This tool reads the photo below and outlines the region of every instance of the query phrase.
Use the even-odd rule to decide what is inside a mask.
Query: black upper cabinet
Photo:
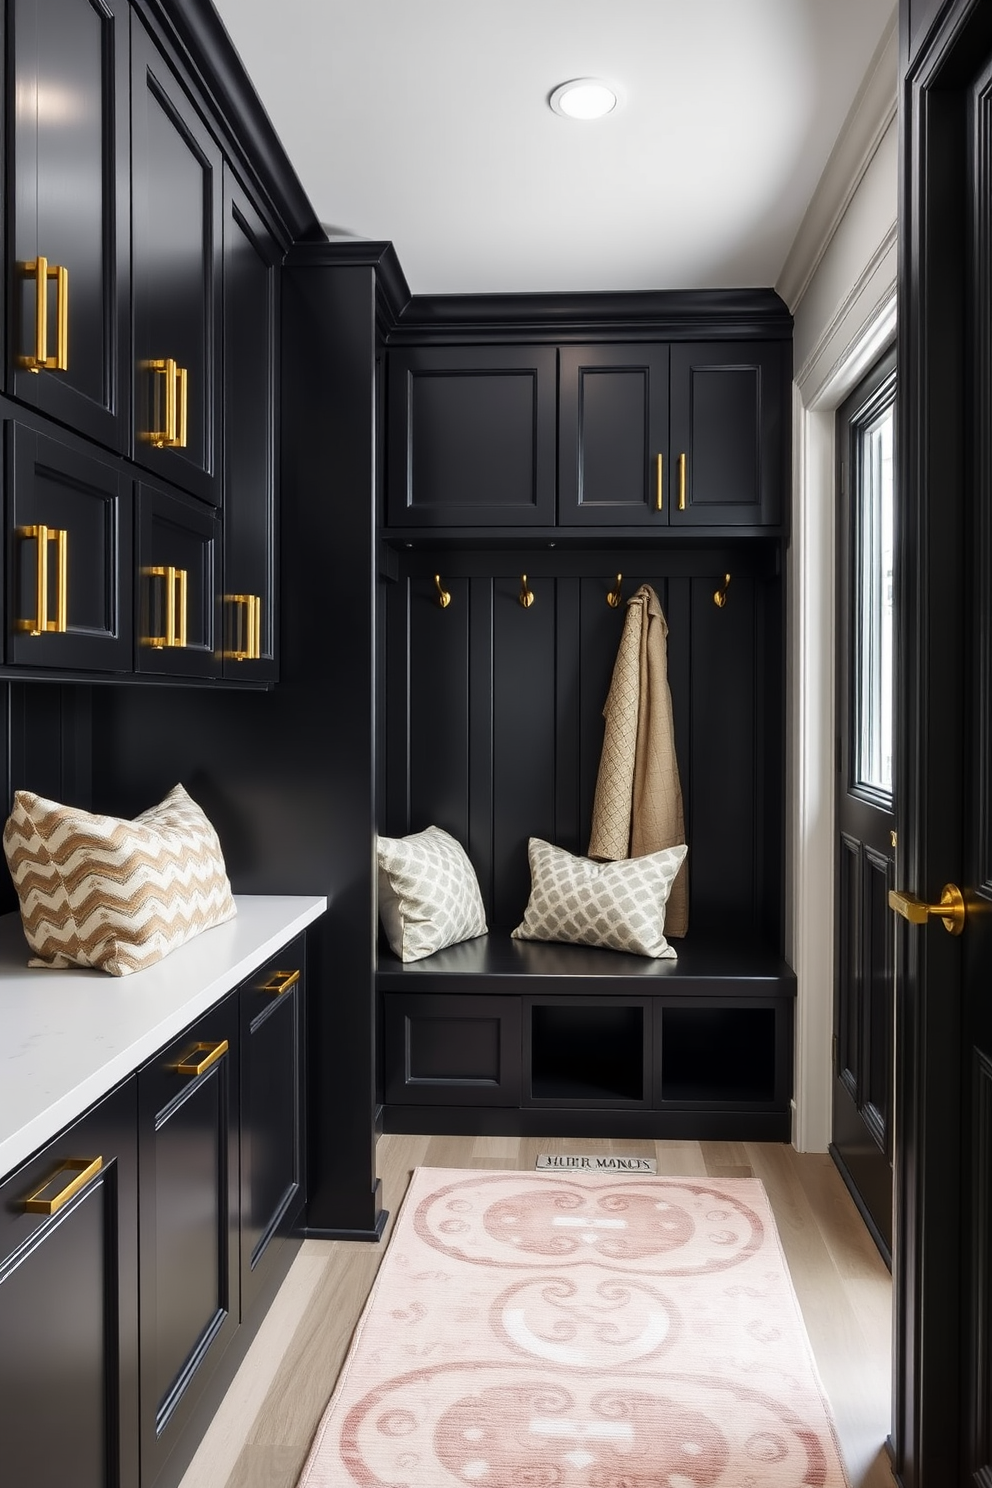
[[[277,553],[275,514],[275,455],[279,245],[229,168],[224,169],[224,337],[224,587],[223,626],[224,676],[234,679],[276,680],[275,637]]]
[[[563,348],[561,353],[559,519],[564,525],[640,525],[659,528],[770,526],[780,521],[783,468],[781,343],[703,342],[665,345],[602,345]]]
[[[8,293],[8,388],[19,398],[115,450],[125,448],[128,424],[128,54],[129,8],[125,0],[15,0],[11,8],[11,160]]]
[[[134,458],[158,476],[217,506],[220,502],[216,382],[219,343],[222,185],[222,160],[219,148],[175,71],[135,16],[132,22],[132,183]]]
[[[130,486],[118,461],[97,455],[69,435],[57,440],[11,420],[7,422],[8,511],[7,516],[7,660],[10,665],[67,670],[129,671],[132,664],[132,510]]]
[[[555,494],[556,353],[553,347],[516,346],[468,348],[421,348],[394,353],[390,359],[388,521],[395,526],[547,526],[554,522]]]
[[[632,524],[666,525],[670,513],[669,482],[669,347],[648,345],[599,345],[563,348],[560,355],[559,500],[560,521],[567,524],[620,525]]]
[[[220,524],[215,515],[195,500],[142,483],[137,490],[138,528],[138,573],[136,671],[167,676],[213,678],[219,675],[218,618],[218,591]]]
[[[702,527],[743,525],[770,526],[781,521],[786,441],[784,367],[782,343],[675,343],[671,349],[669,519],[672,526]]]

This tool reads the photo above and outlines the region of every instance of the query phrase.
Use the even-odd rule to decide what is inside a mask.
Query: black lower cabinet
[[[138,1481],[137,1193],[135,1123],[136,1081],[131,1078],[0,1185],[0,1475],[5,1484],[48,1488],[132,1488]]]
[[[142,1488],[154,1482],[174,1449],[192,1455],[184,1430],[239,1325],[239,1131],[238,997],[231,994],[139,1071],[140,1345]]]
[[[241,1313],[247,1314],[258,1297],[266,1291],[290,1235],[299,1220],[305,1199],[301,1114],[303,1110],[304,941],[301,936],[240,989],[241,1070]]]

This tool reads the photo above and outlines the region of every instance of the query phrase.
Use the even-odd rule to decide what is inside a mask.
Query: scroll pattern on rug
[[[418,1169],[300,1483],[300,1488],[466,1488],[847,1488],[836,1439],[763,1186],[755,1179],[717,1180]]]

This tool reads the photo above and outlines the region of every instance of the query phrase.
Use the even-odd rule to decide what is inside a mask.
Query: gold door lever
[[[945,929],[952,935],[960,935],[964,929],[966,914],[964,897],[960,889],[954,884],[948,884],[943,887],[940,903],[934,905],[928,904],[913,894],[890,890],[888,900],[890,908],[913,924],[921,925],[926,924],[931,916],[938,916],[942,921]]]

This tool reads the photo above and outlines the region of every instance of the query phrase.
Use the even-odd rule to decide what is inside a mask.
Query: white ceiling
[[[319,217],[331,232],[392,241],[414,293],[634,290],[775,285],[825,164],[893,13],[894,0],[214,0]],[[563,80],[591,74],[618,82],[626,95],[622,108],[597,123],[566,120],[550,112],[547,96]]]

